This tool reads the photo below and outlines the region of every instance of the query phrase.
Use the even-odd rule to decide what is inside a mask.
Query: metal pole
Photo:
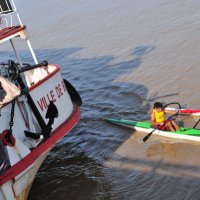
[[[27,43],[31,53],[34,60],[35,64],[38,64],[38,62],[34,52],[31,45],[30,40],[29,42],[28,38],[26,38]]]
[[[13,0],[12,0],[12,4],[15,12],[16,12],[16,14],[21,26],[23,26],[22,22],[19,15],[17,11],[17,9]]]
[[[22,67],[22,63],[20,58],[17,52],[13,42],[11,38],[10,41],[10,42],[14,51],[18,61],[20,65],[20,67]]]

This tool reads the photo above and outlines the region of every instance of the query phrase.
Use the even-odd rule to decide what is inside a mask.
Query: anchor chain
[[[12,133],[12,128],[14,124],[13,118],[14,120],[14,116],[15,112],[14,114],[15,108],[15,100],[13,100],[12,103],[11,111],[11,115],[9,116],[11,116],[9,125],[10,127],[8,131],[8,135],[11,135]]]
[[[6,130],[2,132],[2,136],[3,134],[5,138],[4,144],[12,147],[13,146],[15,145],[15,139],[12,134],[12,128],[14,124],[13,117],[14,119],[15,104],[15,100],[13,100],[12,103],[11,112],[11,116],[9,126],[10,126],[9,130]]]

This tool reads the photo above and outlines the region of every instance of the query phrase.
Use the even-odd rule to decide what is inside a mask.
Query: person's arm
[[[151,114],[151,125],[154,126],[159,125],[163,125],[163,122],[161,123],[156,122],[155,113],[153,111]]]

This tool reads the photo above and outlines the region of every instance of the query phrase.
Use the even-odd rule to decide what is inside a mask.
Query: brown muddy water
[[[189,108],[200,108],[199,80],[200,70],[200,36],[200,1],[192,0],[177,0],[173,1],[161,0],[86,0],[50,0],[46,1],[32,0],[24,1],[16,0],[23,22],[27,25],[31,41],[39,60],[47,59],[51,63],[56,63],[60,65],[63,76],[73,84],[81,94],[83,101],[81,109],[82,116],[79,124],[64,138],[54,147],[39,171],[30,192],[28,200],[141,200],[159,200],[163,199],[176,200],[200,200],[200,144],[195,142],[187,142],[152,136],[146,143],[141,142],[145,134],[106,123],[103,119],[108,117],[138,120],[148,120],[151,107],[156,100],[164,103],[177,102]],[[192,127],[199,118],[185,116],[179,116],[178,121],[183,125]],[[31,61],[30,56],[24,46],[18,46],[24,62]],[[1,54],[6,59],[15,58],[6,45],[1,48]]]

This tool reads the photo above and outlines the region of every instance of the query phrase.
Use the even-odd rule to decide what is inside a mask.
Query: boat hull
[[[75,109],[73,113],[68,120],[55,130],[50,137],[36,148],[19,162],[6,171],[0,178],[1,189],[0,192],[0,199],[3,200],[26,200],[28,195],[29,190],[34,180],[36,174],[39,168],[48,154],[55,144],[75,126],[79,120],[80,116],[80,111],[79,107],[75,106]]]
[[[27,184],[26,189],[22,191],[18,196],[17,193],[18,192],[16,187],[14,185],[13,188],[14,194],[16,194],[15,197],[16,195],[16,200],[26,200],[28,196],[29,192],[34,181],[36,175],[40,167],[44,161],[51,149],[51,148],[49,149],[44,153],[37,158],[34,164],[34,166],[32,170],[32,173],[28,173],[31,175],[29,177],[31,181]]]
[[[31,147],[27,144],[35,139],[27,138],[23,132],[27,129],[27,123],[29,123],[29,128],[33,125],[37,133],[43,131],[35,125],[37,122],[37,118],[33,114],[31,108],[26,109],[26,113],[21,112],[21,100],[18,99],[15,109],[15,114],[13,130],[13,135],[16,141],[16,145],[3,147],[7,151],[11,166],[5,172],[0,175],[0,200],[26,200],[31,186],[34,180],[36,174],[39,168],[53,146],[69,132],[78,122],[80,118],[80,107],[76,103],[72,101],[67,89],[61,76],[59,67],[55,65],[49,68],[52,68],[51,73],[48,73],[43,79],[38,81],[35,85],[29,88],[29,93],[33,99],[33,101],[41,116],[45,123],[48,124],[49,119],[46,118],[47,111],[51,101],[54,103],[58,111],[58,117],[54,121],[50,135],[46,138],[39,139],[39,143],[35,147]],[[7,104],[2,109],[2,113],[6,113],[0,118],[5,125],[9,124],[11,104]],[[24,107],[30,107],[26,99],[22,104],[28,104]],[[7,128],[2,126],[0,132]],[[28,117],[28,111],[30,116]]]
[[[200,116],[200,109],[180,109],[180,110],[176,108],[168,107],[164,108],[167,110],[174,111],[179,111],[179,113],[184,114],[188,114],[196,116]]]
[[[50,151],[58,141],[64,137],[78,122],[80,118],[80,109],[79,107],[82,103],[81,97],[68,80],[63,80],[61,75],[59,66],[54,64],[50,64],[46,61],[39,63],[37,59],[29,39],[26,27],[22,22],[16,8],[14,1],[5,0],[1,0],[0,5],[0,44],[9,41],[16,57],[17,61],[9,60],[0,63],[0,67],[5,69],[1,75],[3,77],[0,82],[0,91],[1,89],[0,101],[1,114],[0,135],[0,200],[26,200],[30,189],[39,168]],[[26,41],[33,60],[35,65],[24,63],[21,58],[14,43],[16,37]],[[1,59],[4,59],[2,55]]]
[[[119,119],[114,119],[108,118],[110,119],[104,119],[108,122],[121,126],[133,129],[137,131],[148,133],[153,132],[154,135],[162,136],[170,138],[180,139],[185,140],[196,141],[200,142],[200,130],[193,129],[187,128],[181,128],[181,131],[174,132],[164,131],[152,128],[149,122],[142,122],[129,120]]]

